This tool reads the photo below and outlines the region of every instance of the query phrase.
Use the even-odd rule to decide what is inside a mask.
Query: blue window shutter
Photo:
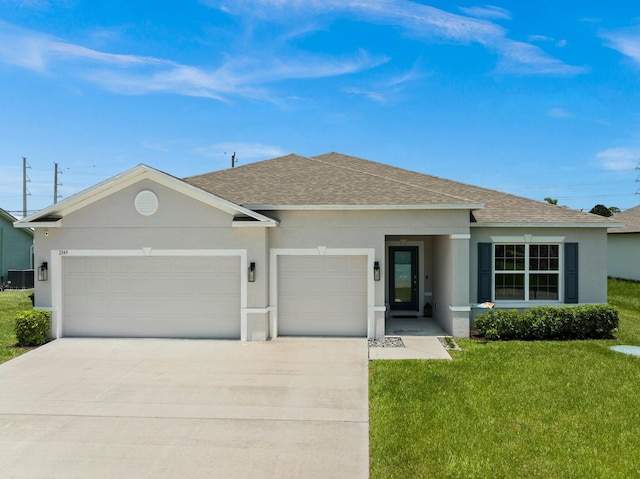
[[[478,243],[478,270],[477,299],[478,303],[491,301],[492,297],[492,243]]]
[[[565,243],[564,274],[565,289],[564,294],[565,303],[572,304],[578,303],[578,286],[579,282],[578,265],[578,243]]]

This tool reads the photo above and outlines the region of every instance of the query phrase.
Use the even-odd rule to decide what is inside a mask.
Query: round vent
[[[158,205],[158,198],[155,193],[149,190],[143,190],[136,195],[134,204],[137,212],[142,215],[147,216],[153,215],[157,211]]]

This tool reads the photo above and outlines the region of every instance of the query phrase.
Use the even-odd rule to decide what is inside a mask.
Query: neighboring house
[[[640,281],[640,205],[615,215],[615,220],[626,225],[621,228],[611,228],[608,232],[608,258],[609,276],[619,278]]]
[[[520,308],[543,304],[605,303],[607,299],[607,229],[617,223],[602,217],[331,152],[314,158],[291,155],[180,180],[142,164],[15,223],[17,227],[36,228],[36,265],[48,262],[49,281],[36,281],[35,306],[53,310],[53,336],[194,337],[261,340],[282,335],[357,336],[373,338],[385,335],[385,321],[395,316],[422,316],[428,309],[444,330],[458,337],[467,336],[479,302],[492,301],[497,307]]]
[[[32,262],[33,252],[34,233],[30,228],[19,229],[15,229],[12,224],[18,220],[13,215],[0,208],[0,285],[7,283],[9,280],[9,270],[14,270],[18,271],[31,270],[33,266]],[[22,282],[28,285],[32,284],[32,273],[29,273],[29,279]],[[24,279],[24,273],[16,274],[20,279]]]

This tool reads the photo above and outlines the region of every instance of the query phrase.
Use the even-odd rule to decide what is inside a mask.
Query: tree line
[[[597,204],[588,212],[599,215],[605,217],[610,217],[617,214],[621,212],[619,208],[615,206],[606,207],[606,206],[601,204]],[[558,199],[547,197],[543,199],[546,202],[553,205],[558,205]]]

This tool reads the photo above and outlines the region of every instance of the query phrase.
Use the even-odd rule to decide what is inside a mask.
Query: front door
[[[390,264],[390,277],[389,281],[390,293],[390,308],[393,310],[418,311],[418,246],[389,246]]]

